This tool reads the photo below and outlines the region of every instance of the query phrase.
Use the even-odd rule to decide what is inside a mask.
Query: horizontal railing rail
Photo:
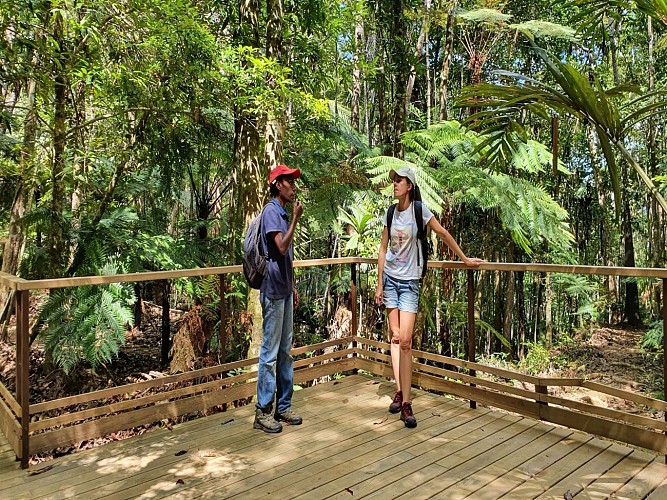
[[[108,433],[170,418],[248,397],[255,393],[254,372],[230,373],[250,369],[259,360],[252,358],[216,366],[29,405],[29,356],[28,305],[31,291],[127,282],[133,283],[219,275],[242,272],[241,265],[96,276],[27,280],[0,272],[0,283],[13,291],[16,297],[17,343],[16,398],[0,383],[0,427],[25,468],[31,454]],[[465,360],[446,357],[422,351],[414,351],[416,359],[414,379],[415,385],[468,399],[473,409],[477,401],[513,412],[622,441],[667,455],[667,424],[661,420],[550,395],[549,387],[574,386],[623,399],[667,413],[666,402],[579,378],[540,378],[478,363],[475,358],[474,271],[459,261],[429,261],[430,268],[463,270],[467,272],[468,297],[468,338]],[[295,384],[351,370],[362,370],[388,378],[393,378],[387,344],[356,336],[298,348],[292,351],[294,357],[315,351],[323,353],[295,360]],[[663,290],[667,290],[667,269],[486,262],[475,269],[481,271],[561,273],[662,279]],[[295,261],[294,267],[350,265],[352,273],[351,293],[352,313],[351,329],[353,336],[358,330],[356,280],[357,266],[378,264],[376,259],[349,257],[327,259]],[[533,385],[534,391],[508,384],[504,380],[514,380]],[[663,324],[667,329],[667,309],[663,305]],[[91,406],[85,409],[75,408],[85,403]],[[667,363],[663,373],[667,385]],[[338,348],[332,352],[323,352],[329,348]]]

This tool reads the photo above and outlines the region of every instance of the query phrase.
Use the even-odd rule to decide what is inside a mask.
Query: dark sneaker
[[[289,425],[298,425],[302,424],[302,417],[294,412],[290,409],[286,411],[281,413],[276,411],[274,417],[276,421],[280,421],[284,422]]]
[[[393,414],[397,413],[401,411],[402,405],[402,391],[397,391],[390,406],[388,411]]]
[[[282,425],[276,421],[271,413],[265,413],[260,409],[256,409],[255,419],[253,425],[253,429],[260,429],[268,433],[278,433],[282,431]]]
[[[414,428],[417,426],[417,422],[412,410],[411,403],[407,402],[402,404],[400,420],[404,421],[405,426],[409,428]]]

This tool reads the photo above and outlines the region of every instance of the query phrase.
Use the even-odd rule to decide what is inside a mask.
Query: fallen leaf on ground
[[[573,495],[570,490],[567,490],[564,494],[564,499],[567,500],[573,500]]]
[[[181,456],[187,453],[187,450],[181,450],[177,452],[176,451],[175,456]]]
[[[178,479],[176,482],[176,484],[185,484],[184,480],[182,479]]]
[[[234,421],[234,419],[228,419],[230,420],[226,420],[226,421],[221,423],[221,425],[225,425]]]
[[[31,470],[28,474],[29,476],[33,476],[41,474],[50,470],[54,467],[53,465],[49,465],[38,470],[32,471]]]
[[[378,425],[383,423],[387,421],[387,417],[385,417],[385,418],[378,422],[374,422],[374,425]]]

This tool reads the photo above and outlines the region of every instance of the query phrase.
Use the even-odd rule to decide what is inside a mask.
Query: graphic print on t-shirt
[[[398,267],[408,266],[410,262],[410,254],[411,242],[413,238],[413,225],[396,225],[392,224],[391,237],[391,244],[390,249],[393,256],[392,262]]]

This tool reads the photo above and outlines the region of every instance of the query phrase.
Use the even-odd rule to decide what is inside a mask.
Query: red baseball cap
[[[299,168],[291,169],[285,165],[281,164],[275,167],[275,168],[271,170],[269,178],[269,184],[273,183],[277,177],[282,176],[291,176],[292,179],[296,179],[301,176],[301,172]]]

